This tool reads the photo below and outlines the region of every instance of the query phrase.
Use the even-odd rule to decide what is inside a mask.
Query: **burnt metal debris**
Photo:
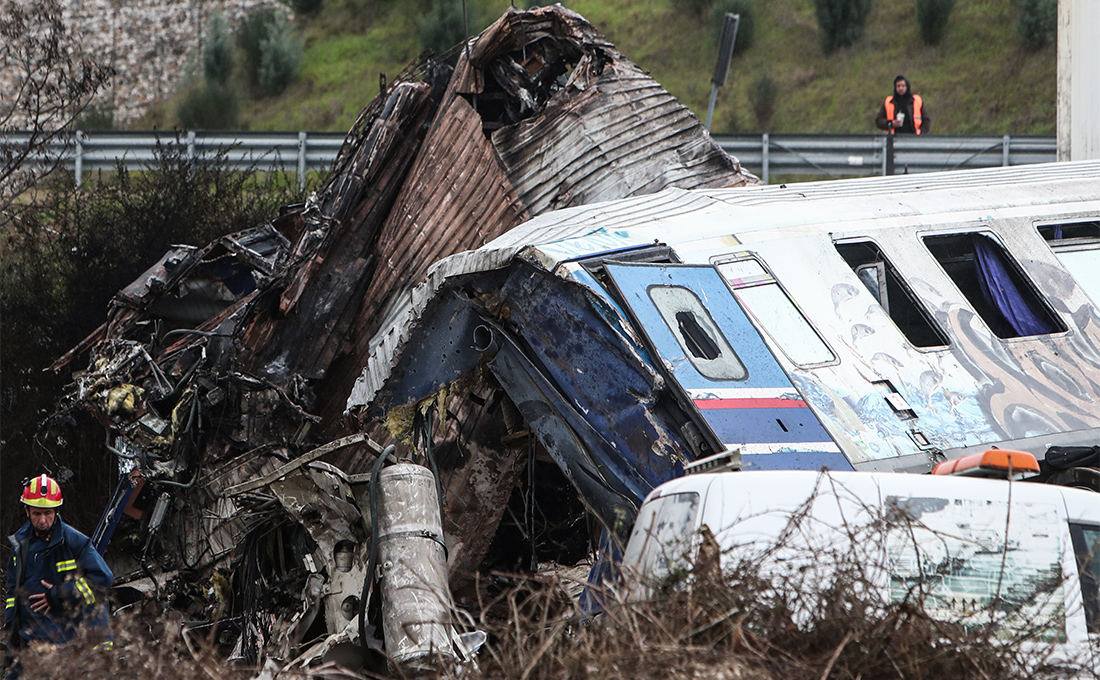
[[[553,275],[532,261],[503,260],[495,274],[450,285],[421,316],[431,329],[411,337],[393,331],[424,280],[434,291],[431,266],[441,259],[478,248],[531,218],[555,210],[675,188],[723,188],[759,183],[711,140],[697,119],[578,15],[556,5],[524,12],[512,10],[455,52],[456,66],[426,58],[416,61],[366,107],[349,133],[326,186],[303,205],[289,206],[271,222],[202,247],[177,246],[116,297],[104,324],[54,365],[55,371],[90,358],[63,399],[60,414],[88,409],[106,430],[106,448],[117,461],[121,481],[94,539],[111,561],[123,590],[181,612],[192,628],[212,629],[237,659],[309,662],[335,658],[350,644],[378,650],[382,635],[372,576],[371,472],[385,445],[396,444],[395,459],[425,464],[439,481],[444,536],[422,528],[424,540],[444,541],[451,589],[459,603],[472,592],[478,572],[536,568],[540,562],[577,563],[601,534],[605,553],[624,539],[642,496],[689,461],[721,446],[683,409],[638,346],[626,343],[605,304],[577,286],[547,286]],[[383,368],[385,383],[371,398],[348,409],[355,382],[381,346],[410,350]],[[597,369],[609,355],[619,368],[610,375]]]

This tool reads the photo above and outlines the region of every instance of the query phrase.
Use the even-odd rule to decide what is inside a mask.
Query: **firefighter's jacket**
[[[114,580],[113,574],[88,537],[64,523],[59,514],[48,537],[38,537],[29,522],[9,538],[13,554],[8,562],[5,616],[5,631],[10,634],[14,625],[23,641],[40,640],[61,643],[72,639],[81,623],[101,630],[93,631],[103,636],[109,635],[106,595]],[[51,609],[46,613],[37,613],[31,610],[29,596],[45,592]],[[43,586],[42,580],[53,585],[48,589]]]

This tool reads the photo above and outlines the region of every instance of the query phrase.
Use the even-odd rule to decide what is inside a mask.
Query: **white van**
[[[728,567],[747,559],[787,588],[811,587],[827,578],[837,562],[861,565],[885,603],[919,595],[927,613],[939,619],[1003,624],[1007,636],[1026,627],[1031,641],[1053,645],[1054,656],[1100,670],[1100,495],[1091,491],[1037,483],[955,476],[860,472],[758,471],[691,474],[661,485],[645,498],[622,562],[632,597],[645,597],[655,584],[673,575],[688,573],[701,546],[711,535],[721,550],[721,563]]]

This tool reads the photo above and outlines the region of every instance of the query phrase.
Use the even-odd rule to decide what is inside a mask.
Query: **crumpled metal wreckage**
[[[403,659],[462,650],[469,643],[433,631],[407,654],[383,634],[373,577],[394,566],[385,560],[370,573],[378,521],[371,511],[371,473],[387,443],[397,446],[390,459],[421,464],[438,483],[442,526],[401,529],[403,538],[437,547],[454,600],[471,603],[478,572],[526,570],[551,561],[571,565],[588,558],[600,533],[605,553],[624,539],[646,490],[680,472],[682,463],[714,448],[669,395],[660,377],[600,301],[521,256],[502,261],[491,275],[451,282],[432,302],[415,334],[405,322],[417,290],[439,287],[429,267],[444,257],[471,251],[535,216],[558,209],[678,188],[717,188],[759,183],[714,143],[695,117],[574,12],[555,6],[508,13],[454,53],[457,66],[423,57],[396,78],[366,107],[349,133],[326,186],[302,205],[289,206],[270,222],[202,247],[176,246],[113,300],[106,323],[54,365],[56,371],[88,355],[88,369],[76,372],[58,413],[88,410],[106,429],[106,449],[117,459],[120,483],[94,538],[111,562],[123,591],[181,611],[193,631],[210,632],[240,660],[306,666],[333,659],[362,664],[369,648]],[[382,345],[399,358],[376,370],[383,386],[373,398],[347,406],[360,372]]]

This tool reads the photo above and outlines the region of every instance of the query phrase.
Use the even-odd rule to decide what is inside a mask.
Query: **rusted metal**
[[[117,537],[138,537],[139,552],[122,546],[110,552],[121,564],[119,581],[163,599],[233,615],[241,631],[234,656],[255,660],[269,652],[288,659],[320,617],[328,633],[358,638],[346,627],[364,536],[354,525],[368,514],[362,481],[381,444],[398,444],[398,457],[436,466],[444,491],[447,566],[456,592],[471,587],[488,554],[536,553],[536,534],[551,525],[575,526],[589,543],[584,507],[574,499],[533,529],[518,502],[542,483],[528,475],[537,461],[543,471],[553,467],[551,449],[535,439],[525,418],[535,418],[530,405],[515,403],[486,364],[492,357],[460,343],[450,355],[454,362],[406,367],[410,379],[420,370],[416,397],[344,416],[355,380],[391,329],[406,329],[410,297],[441,282],[433,277],[437,262],[504,237],[519,224],[555,208],[659,192],[665,188],[732,187],[759,182],[719,149],[692,115],[577,14],[556,6],[523,12],[512,9],[456,56],[454,69],[422,56],[368,104],[350,132],[334,166],[333,178],[304,205],[289,207],[270,224],[222,239],[201,250],[187,248],[172,251],[118,296],[105,324],[53,366],[57,371],[87,352],[89,368],[74,379],[60,412],[86,408],[105,426],[121,475],[145,480],[124,514],[121,505],[104,516]],[[673,425],[683,414],[652,416],[640,404],[607,439],[616,447],[650,437],[659,456],[632,473],[619,464],[605,481],[629,485],[682,460],[686,444]],[[524,296],[501,296],[485,283],[456,291],[438,321],[471,334],[483,314],[509,316],[508,307],[525,305]],[[229,613],[196,595],[189,577],[221,574],[246,592],[246,608]],[[170,495],[172,504],[155,542],[141,519],[150,499]],[[633,352],[629,359],[647,383],[628,398],[661,405],[660,383]],[[526,531],[527,548],[495,540],[503,517]],[[546,318],[518,340],[554,343]],[[450,352],[451,336],[424,336],[432,352]],[[538,318],[538,309],[513,309],[515,318]],[[536,285],[540,275],[515,278],[515,286]],[[550,373],[569,371],[562,357]],[[329,532],[315,521],[348,527]],[[390,337],[396,347],[417,339]]]

